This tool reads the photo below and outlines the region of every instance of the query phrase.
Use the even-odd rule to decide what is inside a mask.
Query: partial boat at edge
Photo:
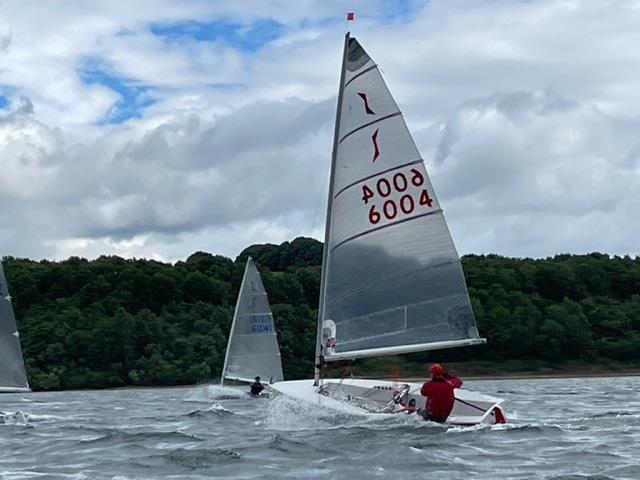
[[[6,279],[1,260],[0,262],[0,393],[26,392],[30,391],[26,373],[18,331]]]

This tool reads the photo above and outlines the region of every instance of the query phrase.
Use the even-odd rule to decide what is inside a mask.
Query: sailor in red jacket
[[[445,423],[453,408],[455,399],[454,392],[454,388],[460,388],[463,382],[458,378],[445,374],[444,368],[439,364],[433,364],[430,368],[431,380],[423,384],[420,394],[427,397],[425,409],[418,412],[427,420],[434,421],[440,423]]]

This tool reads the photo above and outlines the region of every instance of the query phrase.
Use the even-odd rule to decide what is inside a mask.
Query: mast
[[[248,257],[240,287],[237,298],[236,306],[234,311],[234,315],[229,333],[227,346],[225,354],[225,358],[222,372],[220,385],[223,386],[226,373],[232,338],[236,322],[238,309],[240,304],[241,296],[244,288],[244,284],[247,276],[249,265],[253,258]]]
[[[322,333],[325,305],[325,299],[327,271],[328,266],[327,261],[328,257],[331,222],[332,204],[335,182],[334,177],[339,140],[340,124],[344,86],[344,82],[346,66],[346,59],[349,45],[350,33],[346,32],[345,37],[339,87],[332,153],[331,165],[325,228],[325,235],[323,249],[323,259],[321,273],[320,295],[317,328],[317,334],[314,369],[314,384],[319,383],[320,371],[319,367],[322,350]]]

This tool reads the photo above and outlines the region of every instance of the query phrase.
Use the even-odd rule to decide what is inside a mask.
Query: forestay
[[[281,360],[273,317],[269,304],[267,295],[258,270],[253,260],[249,257],[246,264],[245,270],[238,297],[230,333],[222,376],[222,383],[226,379],[248,382],[252,382],[255,376],[260,376],[262,381],[269,382],[274,382],[283,380]]]
[[[320,301],[322,328],[318,335],[326,360],[389,354],[483,343],[478,334],[460,262],[439,203],[421,157],[402,116],[376,65],[356,40],[347,36],[339,102],[330,193],[325,255],[323,261],[323,294]]]
[[[0,392],[10,392],[29,391],[29,388],[16,322],[13,311],[11,300],[3,268],[0,261]]]

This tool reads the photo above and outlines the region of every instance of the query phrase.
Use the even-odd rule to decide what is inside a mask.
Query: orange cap
[[[437,363],[432,365],[429,369],[429,371],[432,375],[439,376],[440,376],[444,374],[444,369],[442,365]]]

